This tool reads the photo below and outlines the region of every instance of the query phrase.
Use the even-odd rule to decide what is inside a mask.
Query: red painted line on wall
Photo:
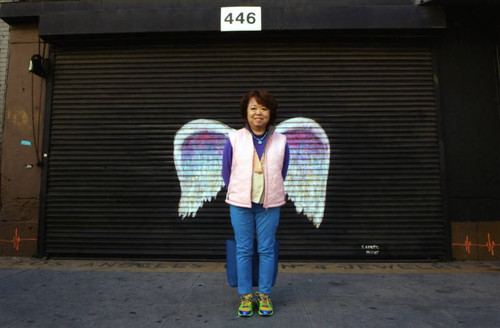
[[[35,241],[38,239],[34,238],[21,238],[18,233],[18,229],[16,227],[15,232],[15,233],[11,240],[0,240],[0,242],[8,243],[12,243],[14,248],[17,251],[19,251],[19,249],[21,241]]]
[[[490,233],[487,233],[487,242],[484,244],[474,244],[469,240],[469,236],[467,235],[464,243],[452,243],[452,246],[461,246],[465,247],[467,254],[470,254],[471,248],[472,246],[479,247],[484,247],[488,249],[488,254],[489,252],[493,256],[495,255],[494,250],[494,249],[497,245],[495,241],[491,241],[491,238]]]
[[[474,244],[469,240],[469,236],[467,235],[464,243],[452,243],[452,246],[461,246],[465,247],[467,254],[470,254],[472,246],[477,247],[483,247],[487,248],[489,253],[493,256],[495,255],[494,250],[497,245],[496,242],[491,240],[490,232],[487,235],[487,242],[484,244]],[[11,240],[0,240],[0,242],[8,243],[12,243],[14,248],[17,251],[19,251],[21,241],[36,241],[36,238],[21,238],[18,233],[18,229],[16,227],[15,233]]]

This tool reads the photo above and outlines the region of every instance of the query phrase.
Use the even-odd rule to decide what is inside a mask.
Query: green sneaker
[[[258,314],[262,316],[271,316],[274,314],[273,309],[272,303],[269,295],[268,294],[264,294],[257,292],[256,294],[259,307],[259,309]]]
[[[238,311],[238,316],[243,317],[249,317],[253,315],[253,303],[254,299],[251,293],[249,294],[240,296],[241,302]]]

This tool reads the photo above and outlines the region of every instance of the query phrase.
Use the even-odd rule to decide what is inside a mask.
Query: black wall
[[[452,221],[500,221],[500,110],[499,106],[498,67],[499,24],[500,20],[499,8],[489,8],[485,10],[459,7],[447,10],[448,27],[444,32],[444,37],[438,52],[439,75],[441,94],[441,107],[445,153],[446,174],[449,204],[449,216]]]

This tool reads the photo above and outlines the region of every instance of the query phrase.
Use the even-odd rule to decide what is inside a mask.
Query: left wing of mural
[[[214,120],[202,119],[198,119],[189,122],[184,125],[177,131],[174,141],[174,161],[181,189],[181,197],[179,202],[178,213],[183,219],[187,216],[195,217],[199,208],[203,206],[203,202],[213,200],[224,184],[221,173],[222,167],[222,156],[225,143],[228,135],[233,129],[222,123]]]
[[[287,177],[285,181],[285,189],[289,199],[293,201],[297,212],[306,215],[316,228],[319,228],[324,216],[328,177],[330,162],[330,145],[328,137],[326,133],[318,123],[311,119],[303,117],[296,117],[284,121],[277,126],[276,131],[282,133],[287,136],[287,141],[290,151],[290,159]]]

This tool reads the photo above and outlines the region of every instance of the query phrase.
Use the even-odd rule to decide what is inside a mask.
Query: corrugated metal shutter
[[[44,254],[51,256],[155,257],[169,259],[225,259],[225,240],[233,235],[225,202],[225,190],[199,210],[196,217],[181,220],[177,212],[180,190],[173,159],[174,135],[183,124],[198,118],[215,119],[234,128],[240,128],[238,104],[243,93],[255,87],[270,90],[280,102],[278,121],[300,116],[312,118],[322,126],[330,140],[331,158],[324,220],[318,230],[302,215],[297,215],[291,201],[283,207],[278,235],[281,242],[280,258],[301,260],[320,259],[435,259],[445,256],[447,249],[442,206],[435,94],[431,48],[423,46],[401,46],[394,44],[354,44],[342,45],[328,41],[206,40],[184,42],[173,39],[154,45],[99,47],[56,47],[46,192]]]

